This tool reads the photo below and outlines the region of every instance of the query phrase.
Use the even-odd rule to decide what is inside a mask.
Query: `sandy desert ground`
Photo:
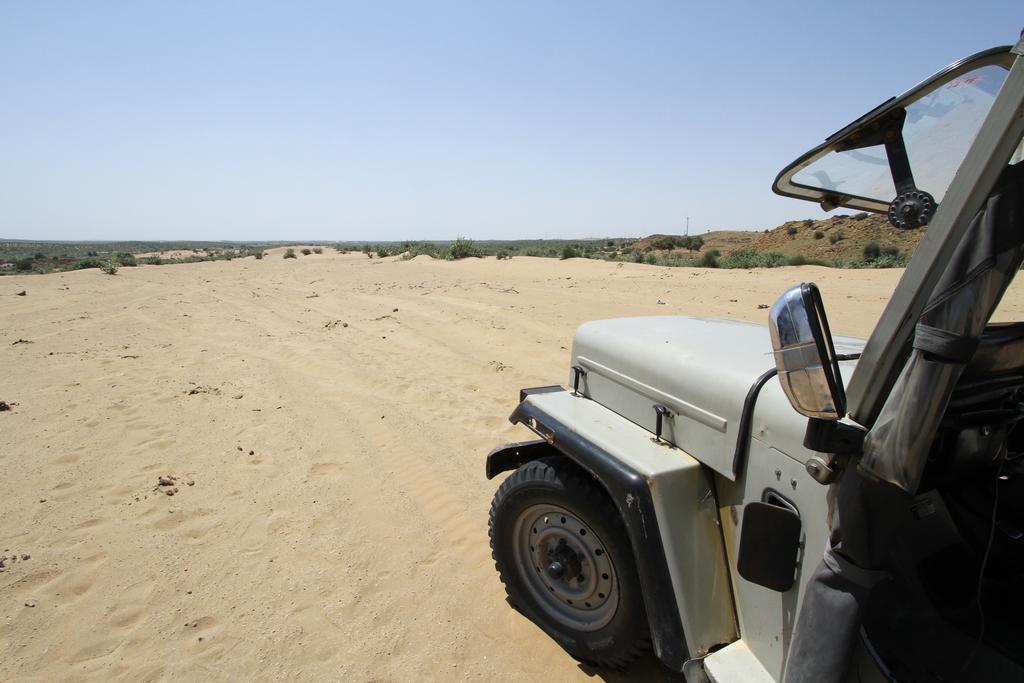
[[[696,314],[764,321],[767,305],[790,283],[813,278],[822,287],[835,333],[867,336],[902,271],[842,271],[811,267],[756,271],[675,269],[579,260],[382,260],[330,253],[283,260],[279,248],[263,259],[121,269],[113,278],[95,270],[40,276],[0,278],[0,399],[17,405],[0,415],[0,555],[11,557],[0,576],[0,679],[253,680],[583,679],[605,675],[583,668],[505,603],[487,545],[486,514],[496,484],[483,478],[483,457],[494,445],[530,436],[506,421],[522,386],[566,382],[572,330],[589,318],[655,314]],[[1003,307],[1003,317],[1022,319],[1024,292],[1015,286]],[[663,677],[650,656],[628,673]],[[177,477],[172,497],[156,484],[162,474]]]

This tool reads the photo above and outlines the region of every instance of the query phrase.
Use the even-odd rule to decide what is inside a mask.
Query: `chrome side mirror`
[[[846,415],[846,398],[839,370],[839,366],[819,290],[814,283],[802,283],[787,290],[772,306],[769,317],[769,326],[780,383],[794,409],[804,416],[828,420],[838,420]]]

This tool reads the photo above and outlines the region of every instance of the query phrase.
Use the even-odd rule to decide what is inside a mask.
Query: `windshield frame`
[[[981,67],[993,65],[1009,70],[1013,62],[1012,45],[992,48],[972,55],[953,63],[900,95],[889,99],[830,136],[821,144],[805,153],[788,165],[776,176],[772,189],[778,195],[819,203],[826,211],[841,207],[878,213],[886,213],[889,203],[873,198],[839,193],[794,182],[792,176],[821,158],[836,151],[842,151],[846,145],[877,121],[881,120],[896,110],[904,108],[942,84]]]

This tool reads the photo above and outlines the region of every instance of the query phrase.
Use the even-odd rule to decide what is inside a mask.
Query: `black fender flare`
[[[495,449],[487,456],[486,471],[488,480],[503,471],[513,470],[527,462],[554,454],[565,456],[589,473],[606,491],[622,517],[631,543],[642,590],[654,652],[665,665],[678,673],[690,657],[673,587],[649,486],[644,476],[568,427],[555,421],[526,401],[519,404],[509,419],[514,424],[523,423],[545,438],[510,444]]]

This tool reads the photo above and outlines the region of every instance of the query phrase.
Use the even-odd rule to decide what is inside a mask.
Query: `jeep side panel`
[[[712,647],[735,641],[738,633],[712,475],[704,466],[683,451],[652,439],[651,433],[593,401],[564,390],[530,394],[529,390],[511,417],[511,421],[528,425],[551,447],[583,467],[606,489],[626,522],[640,576],[656,655],[666,664],[678,672],[688,658],[705,655]],[[503,460],[505,467],[513,466],[528,453],[541,447],[539,441],[496,450],[489,458],[488,474],[498,469],[492,461]]]

